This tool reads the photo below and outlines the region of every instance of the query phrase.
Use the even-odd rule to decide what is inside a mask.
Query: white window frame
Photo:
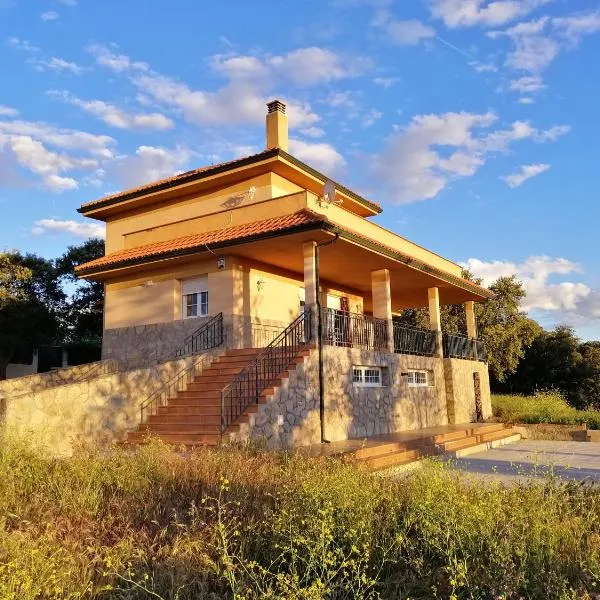
[[[428,387],[431,385],[430,381],[431,377],[429,371],[425,370],[418,370],[414,369],[408,371],[406,378],[408,386],[409,387],[417,388]]]
[[[383,387],[383,375],[381,367],[371,366],[353,365],[352,370],[352,375],[353,385],[357,387],[374,388]]]
[[[195,278],[181,281],[181,315],[182,319],[186,319],[200,317],[204,317],[209,315],[209,297],[207,285],[207,275]],[[195,310],[188,314],[188,307],[195,307]]]

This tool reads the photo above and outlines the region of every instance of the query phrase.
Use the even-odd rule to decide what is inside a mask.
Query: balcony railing
[[[207,350],[220,346],[223,342],[223,316],[220,312],[219,314],[211,318],[192,334],[185,339],[183,345],[175,351],[175,356],[178,358],[205,352]]]
[[[431,330],[416,329],[410,328],[393,323],[394,345],[394,353],[430,356],[436,355],[436,332]]]
[[[484,361],[485,362],[487,358],[484,344],[482,340],[471,338],[466,336],[445,334],[443,337],[443,353],[445,358],[457,358]]]
[[[324,344],[345,347],[358,347],[373,350],[388,351],[388,335],[387,322],[383,319],[328,308],[323,311],[323,332]]]

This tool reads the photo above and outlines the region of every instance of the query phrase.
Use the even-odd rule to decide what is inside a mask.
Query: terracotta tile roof
[[[235,168],[236,164],[242,164],[246,162],[260,160],[263,156],[266,158],[273,154],[273,150],[268,150],[256,154],[198,168],[174,175],[170,177],[155,181],[133,188],[129,189],[83,204],[78,212],[84,212],[88,210],[93,210],[96,206],[126,198],[129,196],[137,196],[144,192],[148,192],[154,189],[176,184],[195,177],[200,174],[213,170],[218,170],[227,167]]]
[[[76,267],[76,272],[82,275],[122,266],[152,258],[157,259],[166,258],[189,252],[205,250],[212,245],[242,241],[274,233],[301,228],[327,222],[326,218],[309,210],[304,209],[295,213],[207,232],[182,237],[162,242],[158,242],[116,252],[83,264]]]

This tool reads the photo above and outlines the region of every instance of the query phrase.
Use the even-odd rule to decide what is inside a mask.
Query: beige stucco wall
[[[443,359],[448,409],[449,422],[455,424],[467,423],[476,421],[475,395],[473,375],[475,372],[479,373],[480,379],[482,411],[484,420],[492,416],[491,397],[489,378],[489,372],[487,364],[479,361],[449,358]]]
[[[268,173],[255,177],[251,177],[241,182],[197,196],[181,197],[174,201],[151,207],[111,219],[107,222],[106,245],[106,252],[111,253],[127,247],[132,247],[171,237],[176,237],[223,226],[223,216],[238,208],[256,204],[257,212],[262,215],[260,204],[269,199],[279,196],[301,191],[300,187],[273,173]],[[256,187],[254,198],[250,198],[248,192],[251,187]],[[167,237],[160,235],[160,231],[167,231]],[[250,216],[253,212],[248,210],[248,220],[253,220]],[[168,230],[160,229],[169,226]],[[222,215],[210,217],[219,213]],[[211,218],[214,222],[211,226]],[[197,220],[202,217],[206,219]]]
[[[136,428],[140,420],[140,405],[154,392],[160,389],[170,380],[195,362],[206,369],[213,358],[208,354],[204,356],[170,361],[150,367],[116,373],[34,392],[16,397],[0,400],[0,433],[3,429],[10,434],[27,438],[46,447],[49,453],[56,455],[70,455],[76,445],[103,445],[124,439],[127,431]]]

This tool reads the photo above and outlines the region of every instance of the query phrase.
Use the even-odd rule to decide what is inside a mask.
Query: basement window
[[[428,371],[412,370],[407,373],[407,382],[409,387],[426,387],[429,385],[429,381],[430,377]]]
[[[380,367],[362,366],[353,366],[353,384],[358,387],[382,387],[382,370]]]

